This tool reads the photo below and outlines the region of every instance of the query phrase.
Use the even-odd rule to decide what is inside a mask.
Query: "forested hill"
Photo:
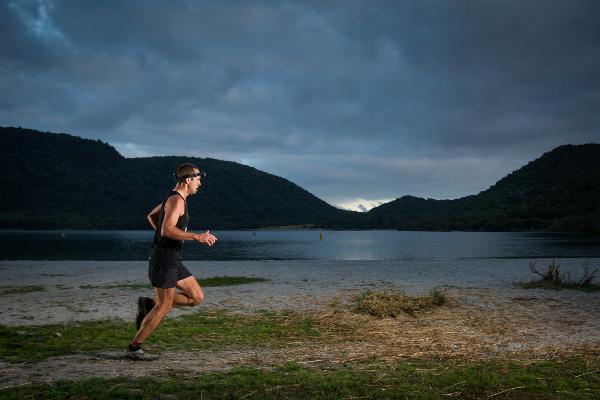
[[[338,210],[288,180],[237,163],[206,158],[172,157],[124,158],[109,144],[64,134],[54,134],[25,129],[0,127],[0,228],[32,228],[147,229],[146,215],[150,209],[160,202],[175,184],[171,174],[180,163],[189,162],[199,165],[208,174],[199,193],[190,199],[191,229],[228,229],[302,225],[338,229],[465,230],[535,230],[600,232],[600,144],[567,145],[556,148],[502,179],[482,193],[455,200],[436,200],[405,196],[364,213]]]
[[[476,195],[454,200],[428,200],[407,196],[398,199],[373,209],[368,213],[369,225],[381,227],[408,230],[537,230],[562,231],[600,232],[600,144],[560,146],[500,180],[488,189]]]
[[[190,229],[204,229],[251,228],[303,224],[327,225],[331,227],[352,226],[349,222],[359,213],[340,210],[324,202],[288,180],[237,163],[206,158],[170,157],[124,158],[111,146],[105,143],[64,134],[54,134],[25,129],[0,127],[0,185],[2,189],[0,196],[0,228],[49,228],[148,229],[146,216],[150,209],[160,202],[174,185],[172,174],[178,165],[185,162],[197,164],[208,174],[199,193],[189,199]]]

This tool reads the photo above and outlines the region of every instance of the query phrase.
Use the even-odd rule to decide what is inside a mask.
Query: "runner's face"
[[[199,176],[195,177],[194,177],[191,183],[192,187],[192,193],[197,193],[202,183],[201,182],[201,177]],[[197,170],[194,170],[194,173],[198,173],[201,171]]]

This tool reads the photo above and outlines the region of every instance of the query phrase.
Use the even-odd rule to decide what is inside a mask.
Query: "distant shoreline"
[[[575,235],[596,236],[600,235],[600,232],[576,231],[531,230],[407,230],[372,228],[359,228],[355,229],[347,228],[336,228],[312,227],[309,228],[303,227],[310,224],[304,225],[289,225],[278,227],[248,228],[216,228],[204,227],[189,229],[193,231],[200,231],[204,230],[230,232],[277,231],[323,231],[342,232],[346,231],[353,232],[365,231],[398,232],[407,232],[452,233],[456,232],[463,233],[545,233]],[[96,232],[100,231],[109,232],[113,231],[132,232],[152,232],[152,229],[118,228],[0,228],[0,233],[17,232]]]

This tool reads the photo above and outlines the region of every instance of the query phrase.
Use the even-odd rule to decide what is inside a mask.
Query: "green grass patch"
[[[230,276],[229,276],[219,276],[215,277],[211,277],[202,279],[198,279],[199,284],[203,287],[208,287],[225,286],[247,284],[264,282],[268,281],[268,279],[257,277]]]
[[[449,398],[472,399],[488,398],[513,399],[595,399],[600,393],[599,360],[591,361],[575,358],[561,361],[549,361],[528,363],[491,361],[487,362],[425,361],[421,360],[401,362],[393,365],[371,364],[352,364],[341,367],[309,368],[293,364],[284,365],[268,370],[252,368],[238,368],[225,372],[203,373],[191,376],[183,371],[173,371],[162,379],[91,379],[79,381],[66,381],[5,389],[0,392],[4,399],[20,399],[29,397],[39,399],[77,398],[112,399],[194,398],[213,399],[328,399],[360,398],[381,399],[395,398],[406,399],[445,399]]]
[[[432,309],[432,308],[442,306],[447,303],[447,299],[441,291],[434,289],[430,294],[419,296],[412,296],[401,293],[391,292],[363,292],[355,298],[355,310],[360,313],[371,315],[381,318],[396,317],[405,314],[413,316],[420,312]]]
[[[16,327],[0,326],[0,359],[10,362],[35,362],[53,356],[60,356],[79,352],[114,348],[118,343],[122,346],[128,342],[133,334],[133,325],[129,326],[118,320],[110,320],[108,321],[94,321],[74,323],[62,325],[57,324],[36,326],[20,326]]]
[[[199,283],[202,287],[206,287],[229,286],[263,282],[268,281],[268,279],[257,277],[229,276],[218,276],[216,277],[211,277],[203,279],[197,279]],[[104,285],[95,285],[89,284],[78,286],[82,289],[150,289],[153,287],[148,283],[123,282],[125,283],[120,283]]]
[[[291,341],[319,336],[314,318],[290,312],[266,312],[255,315],[234,315],[216,312],[194,314],[177,318],[166,318],[146,342],[154,351],[181,349],[192,350],[219,350],[230,346],[243,347],[272,346],[282,346]],[[10,362],[34,362],[50,357],[85,352],[123,349],[135,334],[134,326],[119,320],[106,320],[61,324],[11,327],[7,326],[0,326],[0,359]]]
[[[525,289],[535,289],[537,288],[555,290],[576,290],[586,292],[595,292],[600,291],[600,285],[595,284],[591,283],[583,287],[575,283],[567,282],[558,283],[550,281],[538,280],[539,281],[534,281],[522,283],[519,283],[518,286]]]
[[[124,282],[126,283],[121,283],[105,285],[90,285],[92,284],[78,286],[83,289],[150,289],[153,287],[148,283],[130,283]]]
[[[43,291],[46,289],[42,286],[36,285],[32,285],[30,286],[0,286],[0,295],[8,294],[21,293],[27,293]]]
[[[273,312],[269,311],[254,315],[201,314],[197,314],[170,320],[164,325],[159,326],[160,333],[153,338],[153,343],[164,349],[218,349],[231,346],[247,347],[272,346],[283,346],[292,341],[307,338],[318,337],[317,322],[310,316],[301,315],[293,312]]]

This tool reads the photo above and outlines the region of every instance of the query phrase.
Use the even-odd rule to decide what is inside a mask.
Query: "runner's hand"
[[[214,245],[217,240],[217,239],[214,235],[210,234],[210,232],[208,229],[205,233],[201,234],[197,234],[194,236],[194,240],[198,242],[203,243],[209,246],[210,246]]]

